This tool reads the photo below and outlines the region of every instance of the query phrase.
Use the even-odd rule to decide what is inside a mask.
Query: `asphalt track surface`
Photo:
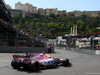
[[[12,59],[12,55],[15,53],[0,53],[0,75],[100,75],[100,56],[96,55],[86,54],[77,52],[69,51],[62,49],[55,49],[55,52],[57,53],[50,53],[51,56],[63,58],[69,58],[69,59],[73,64],[73,66],[68,68],[69,67],[65,67],[61,66],[57,68],[51,69],[42,69],[38,72],[37,73],[35,72],[30,71],[22,68],[23,69],[19,69],[17,70],[12,68],[10,64]]]

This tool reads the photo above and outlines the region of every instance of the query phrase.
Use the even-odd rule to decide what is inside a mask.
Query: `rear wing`
[[[13,55],[13,59],[17,62],[21,61],[21,57],[22,58],[26,57],[23,55]]]

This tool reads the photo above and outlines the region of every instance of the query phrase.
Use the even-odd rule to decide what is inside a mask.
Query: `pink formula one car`
[[[66,60],[59,58],[55,57],[51,57],[50,55],[43,53],[28,53],[25,55],[13,55],[13,59],[11,63],[11,66],[16,69],[20,68],[21,67],[27,68],[33,71],[39,71],[39,68],[42,67],[57,67],[58,65],[62,65],[66,67],[68,67],[72,65],[72,63],[68,61],[70,60],[68,59],[64,59]]]

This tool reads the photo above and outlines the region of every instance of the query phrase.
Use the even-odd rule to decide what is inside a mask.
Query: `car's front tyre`
[[[62,61],[62,65],[65,67],[67,67],[71,66],[71,62],[70,64],[69,59],[66,59]]]

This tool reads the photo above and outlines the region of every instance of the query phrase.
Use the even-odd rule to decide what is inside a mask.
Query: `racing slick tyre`
[[[38,72],[39,70],[39,63],[40,62],[36,61],[33,63],[31,62],[29,66],[29,69],[32,71]]]
[[[20,68],[20,67],[16,61],[14,60],[12,60],[11,65],[14,69],[16,69]]]
[[[69,59],[66,59],[62,61],[62,65],[65,67],[69,67],[70,65]]]

